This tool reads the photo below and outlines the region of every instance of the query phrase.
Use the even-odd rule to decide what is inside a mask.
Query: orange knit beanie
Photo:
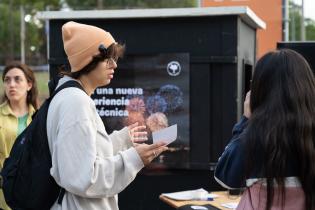
[[[64,46],[64,49],[67,55],[69,62],[71,66],[71,72],[75,72],[80,70],[92,61],[92,57],[100,53],[99,46],[102,44],[107,48],[112,44],[116,42],[109,32],[97,27],[89,25],[77,23],[72,21],[65,23],[62,27],[62,34]]]

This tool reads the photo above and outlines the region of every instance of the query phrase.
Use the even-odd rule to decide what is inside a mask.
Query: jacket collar
[[[13,115],[14,117],[14,114],[8,103],[8,101],[5,101],[1,106],[2,109],[1,110],[3,115]]]
[[[11,115],[15,116],[10,106],[9,107],[8,101],[5,101],[1,106],[2,109],[1,110],[3,115]],[[34,107],[30,104],[29,105],[28,112],[29,116],[32,116],[35,111]]]

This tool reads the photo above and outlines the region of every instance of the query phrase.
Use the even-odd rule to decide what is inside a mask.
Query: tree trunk
[[[102,10],[103,8],[103,0],[97,0],[97,9]]]
[[[9,3],[9,8],[8,17],[9,15],[8,22],[9,39],[8,45],[9,47],[8,51],[9,51],[7,56],[7,60],[12,61],[14,58],[14,38],[13,23],[13,19],[11,10],[12,12],[13,10],[13,0],[10,0]]]

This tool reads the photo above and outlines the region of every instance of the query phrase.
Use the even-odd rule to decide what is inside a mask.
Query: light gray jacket
[[[117,194],[123,190],[134,178],[144,165],[136,150],[132,146],[127,128],[114,132],[110,135],[108,135],[101,119],[98,115],[93,100],[84,92],[77,88],[66,88],[58,93],[51,102],[48,112],[47,123],[47,128],[48,140],[52,158],[52,163],[51,174],[59,185],[66,189],[66,193],[63,198],[62,205],[58,205],[57,200],[50,210],[118,210]],[[60,80],[58,87],[71,78],[65,77]]]

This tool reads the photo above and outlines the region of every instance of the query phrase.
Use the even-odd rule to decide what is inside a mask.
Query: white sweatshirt
[[[49,146],[52,158],[52,167],[50,171],[51,174],[59,185],[65,188],[66,192],[61,205],[56,202],[50,210],[118,210],[117,194],[123,190],[134,178],[144,165],[136,150],[132,146],[127,128],[114,132],[110,136],[106,133],[105,128],[101,119],[97,113],[95,105],[92,99],[84,92],[77,88],[66,88],[58,93],[51,102],[48,112],[47,123],[47,130]],[[58,87],[71,78],[65,77],[59,81]]]

